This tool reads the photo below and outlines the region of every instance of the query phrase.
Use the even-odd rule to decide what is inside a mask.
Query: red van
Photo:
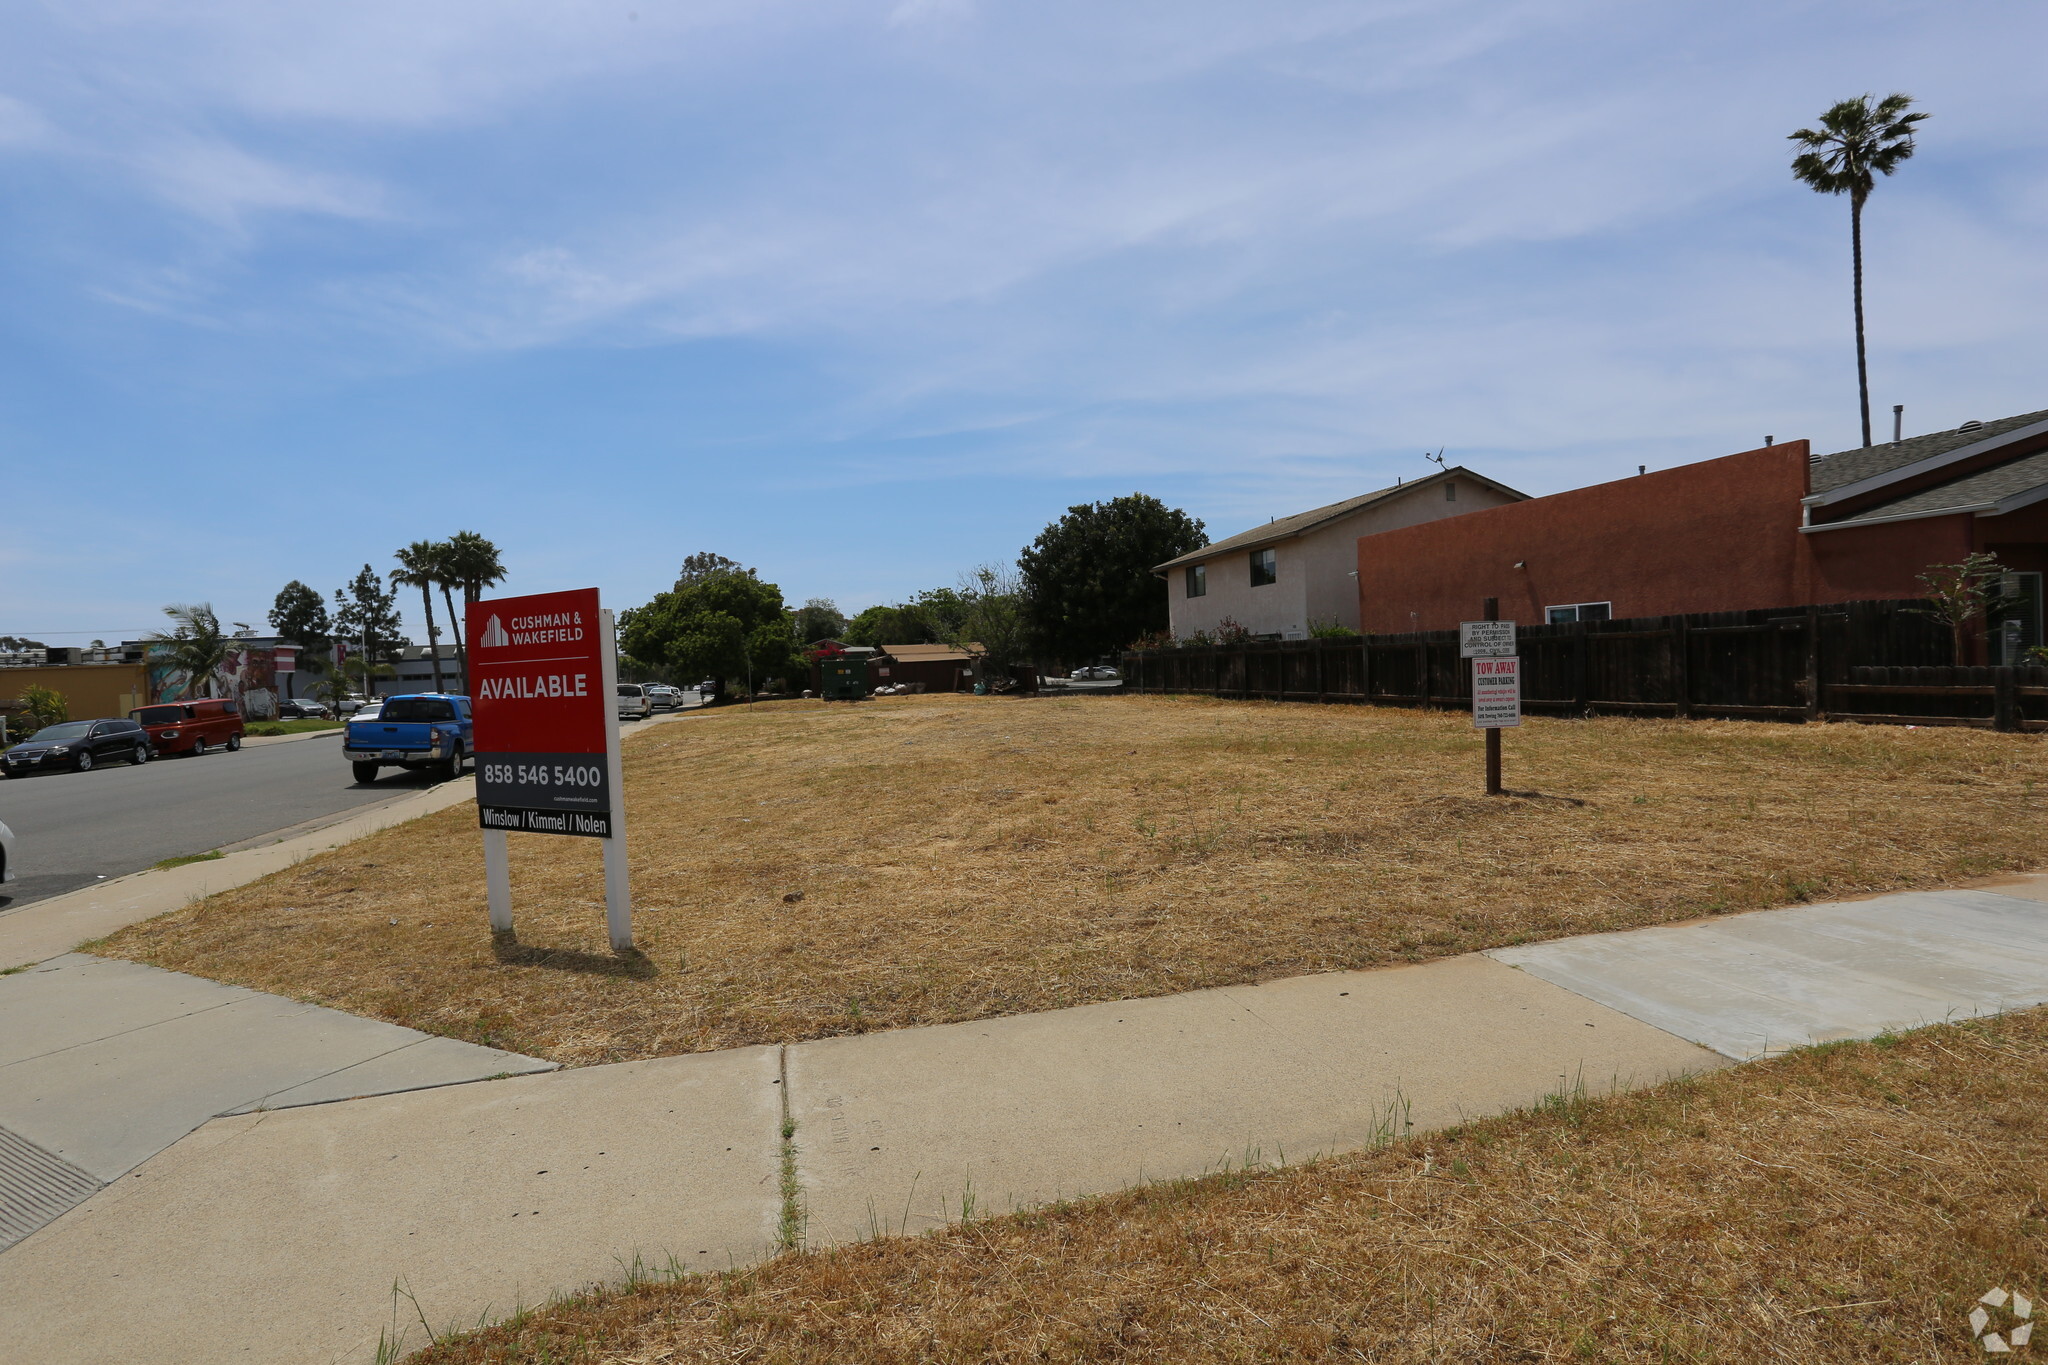
[[[241,747],[245,726],[238,702],[231,699],[201,699],[187,702],[167,703],[137,708],[128,714],[148,732],[154,751],[159,755],[202,754],[215,747],[237,750]]]

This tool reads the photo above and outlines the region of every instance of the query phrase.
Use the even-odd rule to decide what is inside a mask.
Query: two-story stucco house
[[[1215,630],[1228,617],[1258,637],[1304,639],[1313,622],[1331,622],[1356,631],[1361,620],[1357,573],[1359,537],[1525,500],[1528,496],[1460,466],[1253,528],[1155,567],[1166,580],[1172,633],[1178,638]]]

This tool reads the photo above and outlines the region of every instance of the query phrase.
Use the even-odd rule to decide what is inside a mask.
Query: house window
[[[1271,548],[1250,552],[1250,585],[1254,587],[1273,584],[1277,581],[1277,570],[1276,551]]]
[[[1456,501],[1457,497],[1457,483],[1453,480],[1447,481],[1444,487],[1446,501]]]
[[[1187,565],[1185,572],[1185,595],[1189,598],[1206,596],[1206,564]]]
[[[1592,602],[1546,607],[1546,621],[1552,624],[1612,619],[1611,602]]]

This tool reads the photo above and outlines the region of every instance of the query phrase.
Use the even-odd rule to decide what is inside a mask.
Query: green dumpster
[[[868,668],[866,659],[839,656],[820,659],[820,696],[827,700],[861,700],[869,695]]]

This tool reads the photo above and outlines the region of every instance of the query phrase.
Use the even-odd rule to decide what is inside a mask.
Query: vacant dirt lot
[[[577,1064],[970,1018],[1452,954],[1505,943],[1939,882],[2040,865],[2048,823],[2042,738],[1967,731],[1627,720],[1535,721],[1506,737],[1508,785],[1546,793],[1534,800],[1482,797],[1480,743],[1462,715],[1153,698],[1006,699],[914,696],[851,706],[793,702],[693,716],[626,748],[640,963],[621,963],[606,950],[596,841],[513,836],[519,948],[494,952],[486,926],[479,838],[469,806],[394,829],[114,936],[101,951]]]
[[[1275,1174],[1216,1177],[828,1252],[783,1257],[753,1272],[688,1278],[564,1303],[416,1356],[415,1365],[769,1361],[792,1365],[921,1365],[925,1362],[1567,1362],[1920,1362],[1984,1360],[1967,1320],[1977,1298],[1996,1285],[2038,1301],[2048,1294],[2048,1123],[2038,1099],[2048,1082],[2048,1012],[2037,1011],[1863,1044],[1833,1045],[1637,1094],[1489,1120],[1450,1133]],[[1985,1325],[2004,1334],[2019,1321],[2007,1308]]]

